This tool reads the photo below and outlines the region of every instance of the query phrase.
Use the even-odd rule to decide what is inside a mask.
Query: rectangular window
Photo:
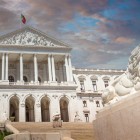
[[[87,107],[87,102],[85,101],[83,101],[83,105],[85,106],[82,107]]]
[[[84,82],[85,81],[80,81],[80,84],[81,88],[80,86],[81,90],[81,91],[85,91]]]
[[[89,115],[87,114],[85,114],[86,122],[89,122]]]
[[[109,85],[109,81],[108,80],[104,80],[105,87],[107,87]]]
[[[9,69],[15,69],[15,64],[9,64]]]
[[[96,80],[94,80],[93,82],[92,80],[93,91],[97,91],[97,87]]]
[[[96,107],[100,107],[100,105],[99,101],[96,101]]]

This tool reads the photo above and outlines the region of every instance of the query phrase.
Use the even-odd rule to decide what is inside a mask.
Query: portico
[[[1,55],[1,71],[2,71],[1,75],[1,79],[2,81],[6,80],[5,81],[9,80],[9,82],[13,82],[17,84],[24,84],[24,82],[26,82],[34,84],[38,84],[39,82],[43,84],[44,83],[61,82],[59,83],[66,82],[71,82],[73,81],[72,74],[72,70],[70,57],[68,55],[48,54],[33,54],[19,53],[21,54],[15,53],[4,53],[2,54]],[[14,80],[10,81],[9,76],[13,76]],[[27,81],[23,81],[26,79],[22,77],[26,77]]]

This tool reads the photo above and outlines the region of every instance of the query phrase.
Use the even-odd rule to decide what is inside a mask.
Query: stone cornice
[[[0,45],[0,52],[6,52],[10,53],[12,52],[17,53],[21,52],[19,53],[25,53],[25,52],[29,54],[32,52],[44,53],[45,54],[49,52],[52,53],[50,52],[55,52],[62,53],[60,52],[65,53],[69,53],[72,49],[73,48],[65,47],[43,47],[37,46],[31,45],[33,46],[29,45]]]
[[[5,90],[12,89],[27,90],[25,89],[30,90],[63,90],[61,91],[66,90],[75,90],[76,91],[77,86],[76,85],[68,86],[69,85],[65,86],[48,86],[34,85],[0,85],[0,91],[5,89],[7,89]]]
[[[78,92],[77,95],[77,96],[84,97],[101,97],[102,93],[86,93],[80,92],[82,93]]]
[[[126,71],[124,70],[108,70],[104,69],[106,70],[102,69],[73,69],[73,73],[76,74],[93,74],[93,72],[95,76],[97,74],[101,75],[99,74],[104,75],[111,75],[109,74],[115,75],[119,75],[124,73]]]

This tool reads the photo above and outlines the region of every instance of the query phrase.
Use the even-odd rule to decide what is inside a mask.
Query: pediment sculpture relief
[[[20,33],[19,33],[12,36],[13,37],[8,37],[1,40],[0,39],[0,44],[11,45],[31,45],[40,46],[44,46],[51,47],[49,46],[56,47],[63,47],[52,42],[51,41],[51,40],[44,37],[45,36],[40,36],[37,34],[33,33],[29,31],[25,31]]]

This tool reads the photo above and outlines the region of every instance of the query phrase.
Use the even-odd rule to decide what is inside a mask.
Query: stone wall
[[[95,121],[93,121],[93,124],[94,130],[96,134],[96,140],[140,140],[140,92],[137,93],[132,95],[131,95],[124,99],[112,105],[106,107],[100,111],[99,112],[96,117],[97,117]]]

